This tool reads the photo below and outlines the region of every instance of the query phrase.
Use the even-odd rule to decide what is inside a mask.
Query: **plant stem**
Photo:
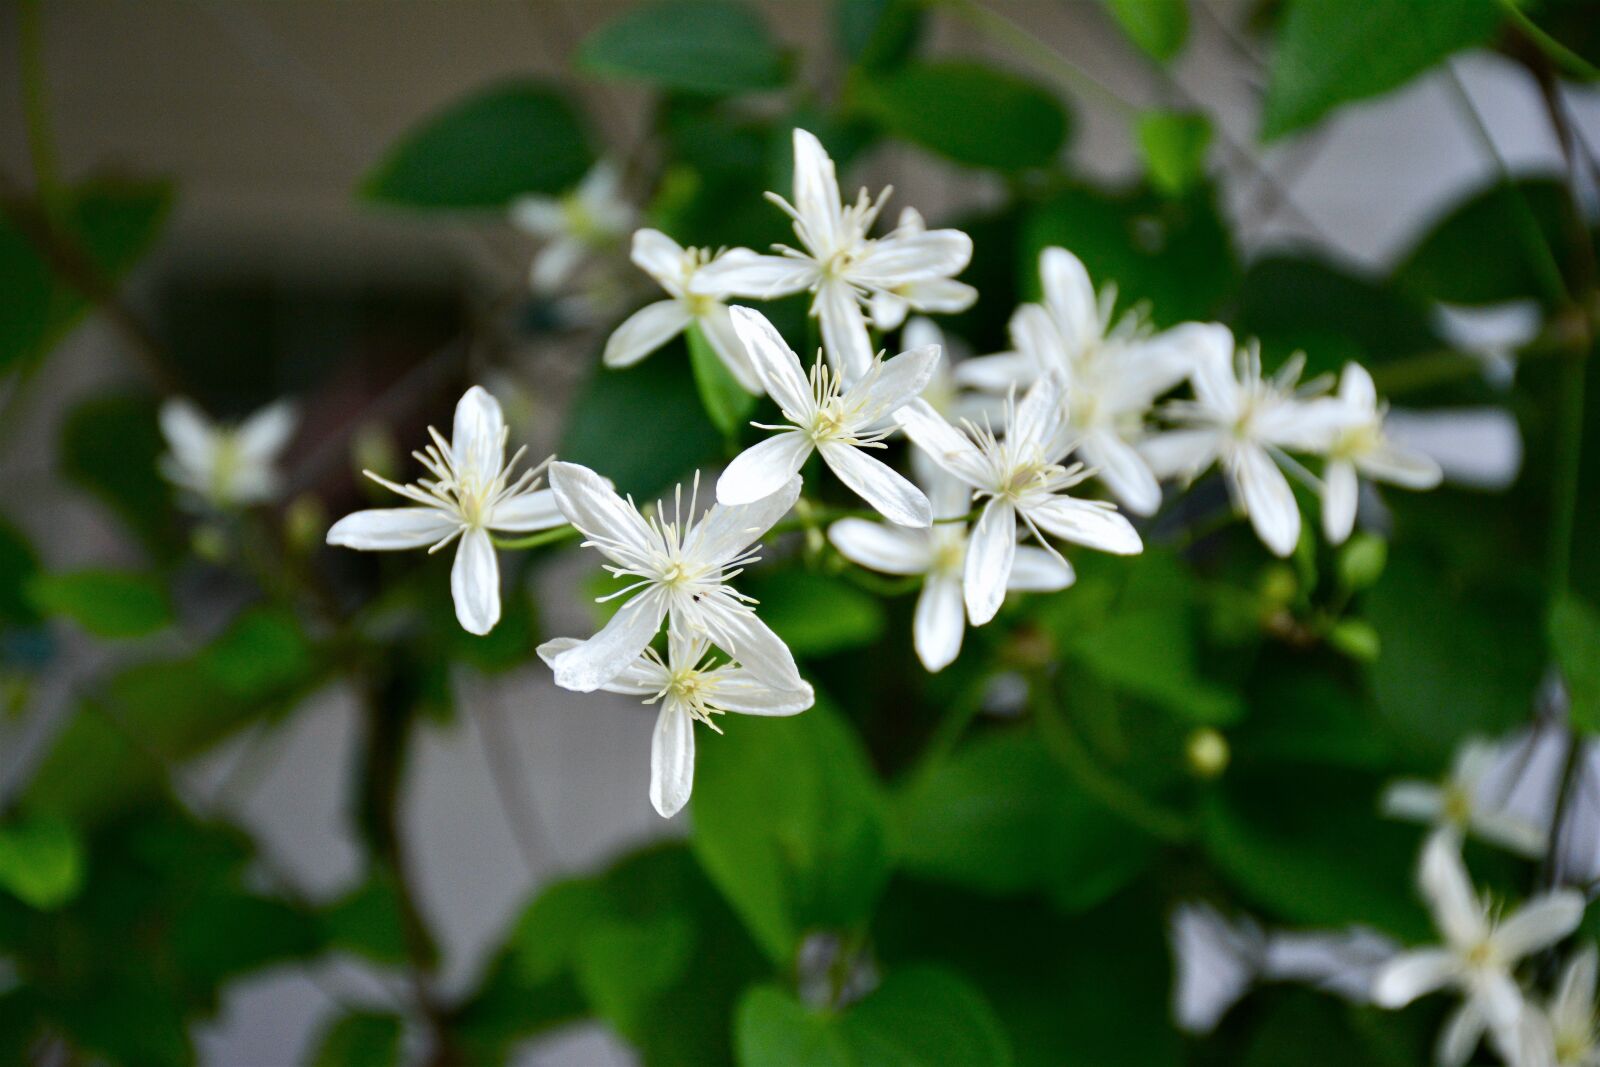
[[[531,549],[572,539],[582,535],[576,527],[568,525],[544,531],[522,538],[510,538],[490,537],[497,548],[509,550]]]
[[[1563,68],[1570,74],[1584,81],[1600,81],[1600,69],[1560,42],[1536,24],[1521,8],[1517,0],[1500,0],[1500,4],[1509,18],[1529,41],[1551,62]]]

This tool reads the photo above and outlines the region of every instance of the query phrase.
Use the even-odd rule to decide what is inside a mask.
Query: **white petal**
[[[329,531],[326,539],[328,544],[369,551],[407,549],[429,547],[457,531],[460,525],[459,520],[438,509],[423,507],[362,510],[340,519]]]
[[[675,296],[680,295],[684,272],[684,248],[670,237],[656,229],[644,228],[635,232],[632,238],[630,256],[633,263],[648,274]]]
[[[1498,811],[1475,811],[1470,818],[1470,831],[1483,840],[1518,855],[1537,860],[1547,852],[1548,838],[1542,829],[1512,814]]]
[[[1443,987],[1455,979],[1460,973],[1460,964],[1455,954],[1447,950],[1435,948],[1401,953],[1381,968],[1375,978],[1372,993],[1373,1002],[1378,1006],[1391,1009],[1403,1007],[1419,997]]]
[[[737,659],[740,664],[754,675],[775,688],[787,690],[798,690],[804,687],[792,654],[781,638],[757,617],[753,609],[723,591],[701,597],[694,607],[692,623],[703,629],[714,642]]]
[[[744,549],[762,536],[794,506],[801,490],[800,478],[794,478],[776,491],[757,501],[739,506],[713,505],[685,536],[683,550],[685,557],[708,566],[720,566],[742,553]]]
[[[1067,428],[1067,413],[1064,403],[1066,391],[1061,375],[1052,373],[1040,378],[1017,403],[1013,419],[1006,431],[1007,440],[1024,447],[1037,448],[1047,456],[1054,457],[1057,452],[1063,450]]]
[[[451,444],[451,450],[458,470],[473,470],[485,479],[491,479],[497,475],[503,464],[506,427],[500,403],[481,386],[474,385],[466,391],[456,406]]]
[[[1040,270],[1045,302],[1060,328],[1077,351],[1082,351],[1099,339],[1102,331],[1096,294],[1086,269],[1078,258],[1064,248],[1050,246],[1041,253]]]
[[[928,527],[932,520],[931,503],[923,492],[907,479],[882,462],[853,446],[838,442],[826,441],[819,445],[819,451],[824,461],[840,480],[892,522],[907,527]]]
[[[1191,381],[1198,401],[1225,421],[1230,420],[1238,414],[1239,400],[1239,388],[1234,369],[1234,341],[1231,333],[1225,326],[1214,324],[1203,324],[1203,329],[1195,334],[1196,346],[1195,359],[1191,374]]]
[[[1371,376],[1363,366],[1354,362],[1348,362],[1343,369],[1339,380],[1338,395],[1340,400],[1354,407],[1367,411],[1375,411],[1377,406],[1376,390]]]
[[[237,427],[235,440],[242,461],[255,464],[270,463],[287,444],[293,435],[299,419],[293,405],[285,401],[273,404],[253,414]]]
[[[883,362],[876,374],[869,374],[848,390],[842,400],[846,408],[858,407],[864,414],[862,425],[874,423],[915,399],[926,389],[939,364],[942,352],[937,345],[905,352]]]
[[[1470,945],[1481,939],[1487,930],[1483,908],[1475,893],[1461,859],[1457,840],[1453,834],[1436,831],[1425,843],[1421,859],[1419,881],[1436,925],[1452,945]]]
[[[1323,529],[1328,542],[1333,545],[1342,544],[1349,536],[1353,528],[1357,512],[1359,486],[1355,466],[1349,460],[1330,460],[1323,473],[1322,504]]]
[[[895,292],[887,290],[878,290],[873,293],[869,302],[869,313],[874,327],[883,332],[893,331],[903,323],[910,307],[908,300]]]
[[[775,689],[746,669],[739,667],[728,667],[718,671],[711,702],[716,706],[733,712],[764,716],[784,716],[796,714],[811,707],[814,702],[814,692],[808,684],[796,689]]]
[[[1075,580],[1075,573],[1070,564],[1053,553],[1038,547],[1018,545],[1006,589],[1011,591],[1028,592],[1055,592],[1069,587]]]
[[[1471,1002],[1485,1015],[1492,1033],[1510,1035],[1521,1016],[1524,1004],[1521,989],[1508,972],[1502,971],[1480,971],[1470,976]]]
[[[1231,336],[1224,331],[1219,334],[1215,324],[1193,322],[1181,324],[1161,332],[1137,346],[1137,388],[1148,400],[1152,400],[1189,377],[1197,361],[1208,346],[1219,348],[1225,352],[1231,347]]]
[[[1463,1067],[1475,1052],[1484,1035],[1488,1021],[1471,1001],[1461,1005],[1452,1013],[1442,1028],[1437,1042],[1436,1061],[1439,1067]]]
[[[1299,538],[1301,520],[1293,492],[1285,477],[1264,449],[1242,443],[1227,458],[1227,468],[1231,483],[1259,538],[1278,557],[1287,557],[1292,553]]]
[[[987,466],[981,453],[968,437],[949,423],[925,401],[918,400],[896,411],[894,418],[914,443],[938,465],[955,477],[977,488],[988,488]]]
[[[1024,304],[1015,310],[1008,324],[1008,333],[1014,349],[1029,359],[1034,367],[1034,377],[1052,371],[1069,373],[1075,360],[1084,350],[1080,342],[1068,338],[1043,306],[1035,304]]]
[[[884,237],[873,243],[848,269],[850,279],[871,287],[892,288],[905,283],[928,279],[949,277],[959,273],[969,264],[972,253],[972,240],[966,233],[952,228],[914,233],[903,233]]]
[[[833,162],[817,138],[808,131],[798,128],[793,131],[793,183],[794,205],[812,239],[822,248],[833,249],[841,238],[843,230],[840,194]]]
[[[917,599],[913,625],[914,647],[921,662],[929,672],[938,672],[957,658],[962,644],[965,626],[962,581],[954,576],[929,575]]]
[[[1386,441],[1377,449],[1361,457],[1358,462],[1362,472],[1375,480],[1415,490],[1434,489],[1442,479],[1442,470],[1439,464],[1427,455]]]
[[[1191,479],[1211,463],[1217,457],[1218,434],[1213,430],[1193,429],[1171,431],[1154,435],[1139,443],[1138,450],[1158,479],[1177,477]]]
[[[1383,814],[1388,817],[1423,823],[1432,823],[1441,818],[1443,811],[1443,797],[1439,788],[1431,783],[1418,780],[1401,780],[1388,785],[1381,795],[1380,808]]]
[[[1562,889],[1545,893],[1529,901],[1496,928],[1494,940],[1506,959],[1520,959],[1558,942],[1574,931],[1582,920],[1585,906],[1583,895],[1574,890]]]
[[[929,534],[922,531],[887,525],[866,519],[846,518],[835,522],[828,528],[828,538],[845,558],[859,565],[887,574],[906,575],[921,574],[928,570],[933,561]]]
[[[551,240],[536,254],[531,264],[529,280],[531,289],[537,294],[549,296],[560,290],[574,274],[587,251],[583,243],[565,236],[558,236]]]
[[[798,473],[815,446],[810,436],[797,430],[777,433],[743,451],[730,462],[718,480],[716,489],[717,503],[727,506],[749,504],[766,498],[784,488]]]
[[[1589,943],[1576,950],[1561,974],[1552,1003],[1552,1014],[1559,1020],[1570,1019],[1587,1027],[1593,1008],[1600,958],[1594,944]]]
[[[601,552],[607,552],[606,542],[621,542],[637,552],[648,552],[655,543],[654,536],[636,509],[617,494],[608,481],[587,467],[567,462],[555,462],[549,469],[550,486],[561,513],[588,538],[596,541]]]
[[[816,283],[818,272],[814,262],[785,256],[763,255],[747,249],[731,249],[696,271],[690,283],[690,293],[721,298],[736,296],[765,300],[771,300],[807,289]]]
[[[904,350],[933,346],[937,346],[943,351],[946,346],[945,338],[942,330],[934,321],[924,316],[916,316],[906,321],[901,336],[901,342]],[[945,365],[950,367],[951,363],[947,352]]]
[[[937,277],[913,281],[901,287],[905,299],[916,311],[954,315],[974,305],[978,295],[977,290],[970,285],[950,278]]]
[[[698,318],[697,322],[707,342],[742,388],[753,396],[763,394],[764,387],[744,343],[737,334],[728,307],[716,302],[709,311]]]
[[[507,532],[534,532],[564,525],[567,521],[559,508],[553,491],[547,488],[522,493],[496,504],[484,522],[490,529]]]
[[[798,357],[764,315],[754,309],[743,307],[731,307],[729,311],[734,331],[745,348],[765,390],[785,413],[806,422],[815,409],[816,403],[810,383]]]
[[[162,431],[173,454],[180,464],[192,469],[209,469],[215,447],[216,431],[213,424],[196,405],[186,399],[176,398],[167,401],[160,407],[159,419]]]
[[[591,692],[610,683],[630,667],[659,630],[666,611],[664,597],[655,589],[647,589],[627,601],[604,627],[590,638],[549,660],[557,685],[572,691]]]
[[[684,305],[675,299],[667,299],[646,305],[628,317],[609,337],[604,349],[603,362],[610,367],[631,366],[681,333],[693,319]]]
[[[1278,444],[1288,448],[1315,453],[1327,452],[1342,432],[1369,422],[1369,416],[1332,397],[1318,397],[1308,400],[1297,400],[1281,403],[1258,414],[1253,422],[1256,438],[1261,441]]]
[[[604,691],[626,695],[657,697],[667,685],[669,675],[656,660],[641,654],[627,667],[609,682],[600,687]],[[552,665],[559,655],[583,643],[580,639],[568,637],[557,637],[541,643],[536,650],[541,659],[548,665]]]
[[[535,237],[548,238],[564,231],[566,223],[566,213],[561,201],[554,197],[539,195],[522,196],[513,202],[510,209],[510,221],[518,228]]]
[[[499,570],[493,545],[486,530],[477,527],[465,531],[458,545],[451,575],[451,588],[458,621],[465,630],[476,635],[486,635],[498,621],[501,611]]]
[[[874,352],[864,316],[854,291],[842,281],[827,281],[819,287],[814,305],[820,321],[824,352],[829,362],[843,377],[846,384],[855,383],[866,373],[872,362]]]
[[[1149,465],[1137,451],[1108,428],[1086,434],[1078,445],[1083,458],[1127,510],[1143,516],[1154,514],[1161,504],[1162,497],[1159,484]]]
[[[1005,352],[969,358],[954,365],[952,373],[956,383],[973,388],[1003,394],[1013,386],[1024,387],[1032,384],[1039,375],[1038,363],[1031,356],[1016,352]]]
[[[992,620],[1002,603],[1013,566],[1016,547],[1016,528],[1015,513],[1010,503],[992,499],[985,507],[969,538],[964,569],[964,594],[969,618],[974,626],[980,626]]]
[[[1108,505],[1098,502],[1079,500],[1062,495],[1052,495],[1037,503],[1028,503],[1022,506],[1023,513],[1044,531],[1058,538],[1114,554],[1130,555],[1142,552],[1142,540],[1128,520]]]
[[[668,696],[659,713],[652,737],[650,796],[652,804],[662,817],[671,819],[688,801],[692,791],[694,767],[694,747],[693,718],[675,697]]]

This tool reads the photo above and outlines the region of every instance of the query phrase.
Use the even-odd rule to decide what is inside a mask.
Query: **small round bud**
[[[1207,727],[1197,729],[1190,733],[1186,743],[1186,756],[1191,772],[1201,779],[1212,779],[1219,777],[1225,770],[1230,760],[1230,748],[1226,739],[1218,730]]]

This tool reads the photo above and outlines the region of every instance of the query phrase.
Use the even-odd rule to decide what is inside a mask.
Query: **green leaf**
[[[27,592],[30,583],[38,571],[39,563],[37,555],[23,533],[8,522],[0,518],[0,624],[8,623],[30,625],[38,621],[38,612]]]
[[[1339,0],[1288,0],[1279,29],[1269,77],[1262,138],[1270,141],[1309,126],[1340,105],[1389,92],[1455,52],[1487,42],[1502,17],[1496,0],[1364,0],[1358,4]]]
[[[685,333],[692,371],[703,408],[713,424],[726,437],[735,438],[748,419],[756,404],[757,398],[744,390],[706,339],[698,323],[691,323]]]
[[[778,88],[785,83],[786,63],[755,7],[726,0],[666,0],[634,8],[589,35],[578,48],[576,64],[586,72],[605,77],[643,81],[662,89],[709,95],[733,94]]]
[[[740,1067],[788,1067],[801,1063],[817,1067],[1005,1067],[1014,1061],[1005,1034],[982,995],[956,974],[942,968],[924,966],[895,971],[870,995],[841,1013],[821,1014],[811,1011],[786,992],[770,986],[756,986],[742,998],[737,1014],[735,1039]]]
[[[1023,78],[988,65],[954,60],[913,64],[863,78],[857,86],[861,108],[892,133],[961,164],[1009,171],[1052,165],[1059,155],[1069,128],[1064,107],[1052,93]]]
[[[95,496],[114,513],[158,559],[170,558],[179,548],[178,526],[172,506],[170,488],[158,471],[158,458],[166,448],[158,427],[156,405],[150,397],[125,394],[109,394],[84,401],[68,412],[61,433],[61,460],[64,477]]]
[[[991,895],[1011,896],[1043,891],[1064,911],[1079,911],[1097,904],[1122,887],[1148,865],[1155,851],[1149,838],[1087,794],[1031,733],[1011,731],[978,739],[914,777],[894,796],[894,845],[897,862],[915,875],[945,881]]]
[[[691,843],[702,866],[771,958],[782,964],[790,960],[806,930],[854,928],[868,919],[888,873],[883,804],[877,783],[858,738],[820,694],[816,706],[796,716],[776,719],[739,717],[725,724],[726,736],[706,738],[698,748]]]
[[[1421,230],[1422,236],[1396,268],[1393,277],[1398,285],[1422,297],[1450,303],[1477,305],[1532,298],[1547,303],[1563,283],[1549,251],[1565,249],[1569,241],[1562,220],[1565,194],[1562,180],[1554,177],[1524,177],[1510,184],[1498,181],[1455,202]],[[1556,263],[1566,258],[1557,252]]]
[[[886,622],[883,601],[838,578],[791,568],[764,573],[754,573],[740,583],[741,590],[761,601],[763,619],[787,644],[798,657],[816,657],[871,644],[882,635]]]
[[[869,70],[894,66],[905,61],[914,49],[923,27],[923,9],[918,0],[837,0],[835,7],[836,36],[842,53],[849,61]]]
[[[576,184],[594,160],[582,124],[569,99],[557,88],[535,81],[512,81],[486,88],[447,108],[404,136],[363,180],[360,193],[364,198],[413,208],[504,209],[513,198],[526,193],[559,194]]]
[[[332,947],[359,955],[380,964],[403,965],[408,957],[402,906],[391,876],[380,867],[362,884],[329,904],[320,914],[324,938]]]
[[[58,908],[76,896],[83,882],[85,863],[83,845],[76,833],[65,821],[51,817],[29,817],[0,826],[0,885],[31,907],[43,910]]]
[[[313,1067],[393,1067],[400,1063],[404,1021],[397,1016],[379,1013],[360,1012],[342,1015],[334,1020],[318,1038],[315,1052],[310,1061]]]
[[[1152,57],[1163,62],[1173,58],[1182,48],[1187,38],[1189,26],[1187,0],[1107,0],[1108,9],[1125,34],[1139,47]]]
[[[1591,605],[1569,594],[1559,599],[1552,607],[1549,622],[1550,641],[1557,663],[1563,674],[1568,693],[1571,721],[1581,729],[1591,733],[1600,731],[1600,613]]]
[[[1142,113],[1136,121],[1136,136],[1152,184],[1167,196],[1182,196],[1203,176],[1206,154],[1211,142],[1212,128],[1209,120],[1204,114],[1155,110]]]
[[[43,613],[69,618],[88,633],[107,638],[125,638],[145,635],[171,624],[172,610],[164,587],[155,576],[144,573],[95,569],[62,573],[37,575],[29,584],[28,591],[33,604]]]
[[[255,608],[243,612],[210,644],[201,657],[202,668],[220,685],[235,696],[259,696],[301,684],[312,670],[312,653],[307,638],[292,614],[273,608]]]

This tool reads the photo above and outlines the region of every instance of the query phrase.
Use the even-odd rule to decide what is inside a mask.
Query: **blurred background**
[[[142,513],[118,491],[160,483],[115,467],[149,423],[121,421],[120,397],[180,392],[235,418],[286,392],[297,397],[302,425],[287,456],[286,523],[321,524],[363,503],[357,466],[410,470],[404,455],[427,422],[443,426],[463,383],[493,387],[535,457],[561,445],[618,311],[578,309],[530,294],[527,271],[538,245],[501,211],[424,211],[358,194],[396,145],[453,103],[506,79],[543,81],[569,94],[595,151],[623,162],[631,195],[648,198],[657,89],[595,72],[575,61],[583,42],[635,6],[595,0],[479,4],[100,2],[64,0],[0,8],[0,156],[8,204],[27,202],[46,177],[106,216],[110,252],[83,293],[25,344],[27,276],[0,277],[10,374],[0,398],[0,508],[46,572],[138,567],[161,555],[150,525],[191,519]],[[1071,178],[1108,190],[1149,190],[1151,163],[1130,119],[1157,108],[1209,119],[1198,162],[1169,179],[1180,207],[1213,198],[1234,261],[1247,268],[1289,252],[1356,277],[1386,278],[1449,211],[1505,174],[1565,175],[1568,165],[1535,80],[1489,36],[1392,92],[1341,107],[1313,126],[1263,144],[1262,109],[1281,4],[1191,0],[1181,45],[1164,61],[1140,49],[1108,6],[1093,0],[927,5],[917,55],[969,59],[1023,76],[1063,103],[1069,131],[1053,155]],[[658,819],[643,798],[652,714],[626,698],[562,693],[522,647],[490,672],[457,668],[446,681],[455,707],[416,733],[396,784],[398,824],[419,908],[437,941],[437,998],[470,993],[536,890],[687,827]],[[350,810],[359,750],[372,726],[348,685],[335,681],[296,692],[294,707],[172,751],[170,789],[186,811],[240,827],[256,853],[252,885],[319,905],[346,899],[366,878],[365,847]],[[133,660],[182,651],[220,631],[253,593],[235,577],[190,567],[173,578],[180,630],[119,645],[65,624],[8,634],[8,687],[14,706],[0,733],[0,795],[20,796],[102,677]],[[400,970],[358,950],[220,970],[213,1003],[184,1019],[196,1062],[223,1066],[309,1062],[332,1022],[354,1009],[387,1012],[408,996]],[[844,187],[894,185],[890,213],[912,204],[937,224],[1005,210],[1018,180],[892,136],[870,140],[842,166]],[[837,42],[849,3],[750,3],[790,70],[803,110],[833,107],[856,70]],[[1537,300],[1511,292],[1471,312],[1431,307],[1423,320],[1447,348],[1483,360],[1489,380],[1537,326]],[[1524,446],[1513,423],[1493,417],[1440,430],[1420,417],[1410,432],[1430,441],[1459,480],[1496,489],[1516,480]],[[628,1064],[639,1060],[613,1026],[578,1020],[516,1042],[517,1064]],[[571,553],[527,573],[542,633],[587,633],[590,560]],[[1240,267],[1197,254],[1162,279],[1198,318],[1229,308]],[[26,1044],[41,1063],[168,1062],[160,1047],[119,1049],[99,1028],[137,1024],[138,1009],[85,1023],[87,1060],[62,1045]],[[1600,144],[1600,94],[1571,82],[1560,90],[1579,143]],[[970,350],[995,349],[1015,288],[967,329]],[[201,939],[250,939],[251,911],[220,911]],[[1146,236],[1165,264],[1187,253],[1164,245],[1162,209],[1152,206]],[[318,581],[348,600],[371,559]],[[772,94],[750,110],[775,125],[796,98]],[[1258,320],[1316,295],[1286,286]],[[1594,19],[1594,8],[1566,5],[1564,26]],[[444,571],[413,560],[438,595]],[[424,1056],[426,1040],[408,1028],[404,1047]],[[185,843],[170,862],[203,864]],[[1594,210],[1592,175],[1585,175],[1583,209]],[[1592,497],[1578,519],[1593,529]]]

